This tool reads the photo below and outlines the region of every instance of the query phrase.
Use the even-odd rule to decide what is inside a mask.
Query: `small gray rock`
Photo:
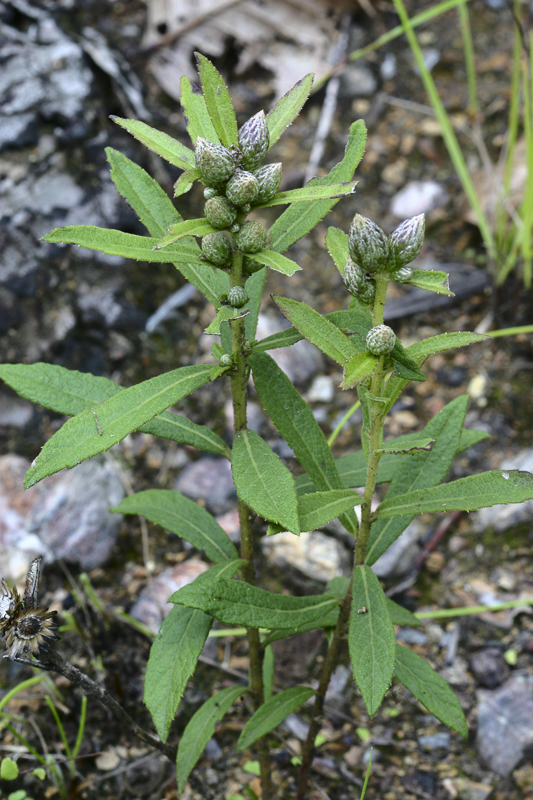
[[[426,735],[418,737],[418,744],[422,749],[430,751],[440,749],[448,749],[450,745],[450,734],[446,732],[442,732],[432,735]]]
[[[390,208],[392,214],[399,219],[405,219],[429,212],[438,207],[445,205],[448,200],[448,196],[445,190],[440,184],[433,181],[411,181],[393,196]]]
[[[36,141],[37,133],[37,116],[33,112],[0,117],[0,150],[10,146],[20,146],[32,143]]]
[[[476,679],[480,685],[489,689],[494,689],[501,684],[508,678],[510,671],[501,651],[496,648],[486,648],[479,651],[473,655],[470,661],[470,669]]]
[[[412,566],[421,549],[418,541],[422,531],[420,523],[415,519],[392,544],[385,553],[382,554],[372,566],[372,568],[376,575],[381,578],[398,578],[405,574]]]
[[[480,756],[488,768],[504,776],[509,775],[522,758],[527,750],[533,748],[533,675],[514,674],[501,688],[493,691],[483,690],[478,691],[478,726],[476,744]]]
[[[178,490],[188,497],[194,500],[204,500],[207,509],[215,515],[222,514],[227,511],[235,504],[236,494],[229,461],[219,458],[204,457],[186,466],[179,475],[174,485],[174,489]]]
[[[29,402],[10,393],[0,391],[0,426],[10,426],[18,428],[23,428],[27,426],[33,418],[35,410],[33,405]]]
[[[344,574],[343,567],[348,566],[348,554],[340,542],[318,531],[312,532],[302,532],[299,536],[286,532],[267,537],[261,538],[261,546],[269,562],[282,569],[295,568],[312,579],[324,582]]]
[[[318,349],[305,340],[301,340],[289,348],[279,348],[269,352],[272,357],[294,384],[300,385],[317,373],[324,370],[324,361],[322,355]],[[279,332],[287,327],[280,322],[276,317],[264,314],[259,314],[256,336],[258,340]]]
[[[356,97],[368,97],[373,95],[377,89],[377,81],[375,76],[370,67],[360,63],[353,63],[346,66],[341,75],[340,89],[339,93],[341,97],[349,98]]]

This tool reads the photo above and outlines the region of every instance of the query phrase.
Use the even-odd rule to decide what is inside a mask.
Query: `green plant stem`
[[[472,115],[477,116],[479,110],[477,94],[477,84],[473,44],[472,40],[468,10],[465,3],[458,5],[458,12],[464,52],[469,96],[469,109]]]
[[[351,581],[348,590],[342,603],[334,633],[330,643],[322,669],[319,685],[316,691],[314,704],[307,736],[303,747],[302,758],[302,763],[300,768],[297,800],[306,800],[308,783],[315,748],[314,744],[322,722],[326,693],[331,677],[338,661],[341,644],[346,635],[352,600],[352,585]]]
[[[245,322],[243,317],[230,321],[232,355],[234,367],[231,373],[231,384],[235,433],[247,429],[247,394],[248,364],[243,349],[245,334]],[[255,585],[254,568],[253,525],[254,512],[242,500],[238,499],[238,510],[241,538],[241,557],[246,562],[242,569],[242,578],[251,585]],[[263,658],[259,630],[255,628],[248,628],[247,632],[249,647],[250,669],[250,682],[254,704],[257,710],[264,702],[263,667]],[[269,800],[274,795],[270,775],[270,760],[268,747],[264,737],[257,740],[263,800]],[[245,286],[242,271],[243,254],[239,252],[234,252],[230,277],[231,286]]]

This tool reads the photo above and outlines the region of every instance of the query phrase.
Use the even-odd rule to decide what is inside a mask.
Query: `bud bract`
[[[364,271],[349,257],[346,262],[343,279],[346,287],[350,293],[357,296],[363,289],[366,279]]]
[[[259,165],[268,151],[269,143],[269,134],[264,111],[260,111],[246,122],[238,132],[239,146],[242,153],[242,164],[248,169],[253,169]]]
[[[413,270],[407,266],[403,266],[398,269],[392,273],[392,278],[393,280],[401,283],[405,283],[409,282],[413,274]]]
[[[228,181],[235,172],[235,161],[230,151],[222,145],[216,145],[201,137],[198,137],[196,142],[195,153],[196,166],[199,170],[202,178],[209,187],[216,187],[221,186]]]
[[[402,222],[391,234],[389,238],[389,244],[393,269],[397,270],[414,260],[420,251],[424,240],[425,228],[425,222],[424,213]]]
[[[218,195],[218,190],[212,187],[206,187],[204,190],[204,197],[207,201],[208,200]]]
[[[236,206],[242,207],[254,201],[258,192],[258,182],[252,173],[244,170],[238,170],[227,183],[225,190],[226,196],[230,202]]]
[[[259,186],[258,193],[255,199],[255,203],[268,201],[275,195],[281,182],[282,174],[282,164],[278,162],[261,167],[253,172]]]
[[[208,261],[218,266],[224,266],[229,264],[231,260],[231,246],[228,238],[221,232],[206,234],[202,239],[202,252]]]
[[[204,206],[204,214],[209,223],[214,227],[221,230],[231,228],[237,216],[237,212],[233,205],[224,197],[217,196],[209,199]]]
[[[219,361],[219,365],[223,367],[228,367],[232,365],[232,357],[228,354],[224,354],[220,357]]]
[[[375,298],[375,282],[368,278],[361,292],[357,295],[357,299],[361,302],[366,305],[373,305]]]
[[[381,324],[371,328],[366,337],[366,346],[369,352],[377,356],[388,354],[393,351],[396,341],[396,336],[393,330],[387,325]]]
[[[247,277],[262,269],[264,265],[252,259],[245,256],[243,259],[243,264],[242,268],[244,276]]]
[[[245,288],[240,286],[233,286],[228,292],[227,297],[227,301],[232,307],[237,308],[241,308],[248,302],[249,298],[248,294]]]
[[[247,253],[256,253],[267,246],[268,238],[267,230],[260,222],[253,220],[249,220],[244,223],[239,231],[235,236],[235,243],[240,251]]]
[[[350,227],[349,238],[349,253],[352,258],[366,273],[374,274],[386,266],[388,260],[389,248],[386,235],[378,225],[368,218],[356,214]]]

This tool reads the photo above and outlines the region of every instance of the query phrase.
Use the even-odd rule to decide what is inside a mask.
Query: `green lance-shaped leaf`
[[[389,486],[385,499],[389,500],[412,491],[423,489],[440,483],[447,473],[455,455],[460,446],[462,427],[464,423],[468,401],[467,396],[460,396],[445,406],[425,427],[424,435],[434,439],[435,443],[430,451],[421,451],[403,456],[401,464]],[[379,558],[403,531],[414,517],[416,512],[392,518],[376,520],[372,526],[365,556],[365,563],[371,565]]]
[[[186,780],[202,754],[209,741],[215,732],[216,725],[225,715],[234,702],[246,691],[246,687],[234,686],[222,690],[211,696],[196,712],[190,720],[185,729],[179,742],[176,765],[177,771],[178,795],[183,791]]]
[[[391,600],[388,597],[386,601],[387,605],[387,608],[391,622],[395,625],[405,626],[420,627],[422,624],[418,618],[407,609]]]
[[[253,203],[254,208],[264,208],[280,205],[304,202],[312,202],[316,200],[327,199],[339,199],[348,195],[353,194],[358,181],[349,181],[345,182],[333,184],[324,186],[309,184],[302,188],[278,193],[268,200],[263,202]]]
[[[449,288],[448,275],[445,271],[423,270],[413,270],[412,276],[409,280],[409,284],[432,292],[449,296],[454,296],[454,294]]]
[[[88,226],[70,226],[53,230],[43,237],[46,242],[72,244],[106,253],[142,261],[165,263],[179,262],[204,264],[200,256],[201,250],[193,239],[183,240],[160,251],[153,248],[159,243],[154,238],[125,233],[117,230]]]
[[[93,408],[86,409],[67,421],[57,433],[46,443],[26,474],[25,488],[29,488],[43,478],[67,467],[74,467],[82,461],[108,449],[173,404],[209,381],[210,365],[194,365],[174,370],[124,390]]]
[[[232,448],[232,471],[238,497],[263,518],[280,524],[296,534],[300,533],[296,492],[292,474],[264,440],[253,431],[247,430],[236,433]]]
[[[195,53],[198,70],[202,83],[203,92],[207,108],[215,129],[222,144],[228,147],[233,144],[238,146],[238,127],[232,102],[227,88],[220,73],[209,60],[199,53]]]
[[[405,352],[419,363],[430,355],[450,349],[466,346],[475,343],[490,340],[490,336],[467,332],[452,332],[430,337],[422,341],[409,346]]]
[[[281,692],[272,697],[259,708],[248,721],[242,731],[237,744],[237,753],[245,749],[258,739],[274,730],[288,715],[293,712],[314,695],[315,690],[304,686],[297,686]]]
[[[279,629],[288,628],[295,629],[309,622],[319,619],[334,609],[339,604],[335,598],[325,595],[302,597],[295,597],[273,594],[242,581],[230,580],[212,580],[200,582],[196,581],[182,588],[172,595],[169,602],[200,609],[224,623],[257,628]]]
[[[352,608],[349,627],[348,644],[355,680],[362,695],[365,706],[371,717],[376,713],[392,680],[395,662],[395,633],[389,615],[385,596],[378,579],[369,567],[357,566],[354,571]]]
[[[128,131],[135,138],[151,150],[159,155],[165,160],[175,166],[185,170],[195,166],[195,157],[194,152],[170,136],[149,126],[141,121],[125,119],[115,116],[111,116],[112,120],[121,127]]]
[[[340,387],[344,389],[349,389],[360,384],[365,381],[371,376],[373,371],[379,360],[379,357],[367,352],[357,353],[346,362],[344,368],[344,377]]]
[[[159,632],[151,648],[145,676],[144,701],[150,711],[155,727],[162,741],[166,741],[170,728],[188,681],[195,669],[198,658],[204,645],[212,623],[211,617],[196,609],[175,606],[163,621]]]
[[[351,490],[344,490],[334,490],[323,492],[315,492],[302,495],[298,497],[298,512],[301,531],[312,531],[323,526],[343,513],[362,503],[364,498]],[[272,535],[288,529],[280,525],[270,524],[267,534]]]
[[[274,349],[291,346],[303,338],[296,329],[291,327],[268,336],[254,344],[253,351],[256,352],[265,352]]]
[[[192,544],[199,550],[203,550],[209,559],[216,563],[229,559],[238,559],[238,553],[225,532],[212,516],[204,509],[178,491],[150,489],[127,497],[112,511],[128,514],[139,514]]]
[[[273,648],[269,645],[264,646],[264,650],[262,670],[264,695],[265,702],[271,699],[273,693],[274,673],[275,662]]]
[[[313,81],[313,75],[311,72],[294,85],[276,104],[266,117],[266,121],[269,132],[269,148],[271,148],[298,115],[306,101],[309,95]]]
[[[329,227],[327,233],[325,241],[326,247],[336,266],[343,277],[346,262],[349,256],[349,236],[345,232],[338,228],[333,227]]]
[[[154,249],[159,250],[168,246],[188,236],[203,236],[206,234],[218,232],[211,224],[204,218],[188,220],[179,222],[170,226],[166,235],[160,239]]]
[[[8,364],[0,365],[0,377],[21,396],[58,413],[73,416],[121,392],[123,388],[115,384],[112,380],[102,377],[67,369],[57,365],[37,363],[28,365],[20,364],[14,365]],[[139,431],[175,441],[180,444],[188,444],[197,448],[229,457],[230,451],[224,441],[210,429],[192,422],[185,417],[169,412],[164,412],[141,427]]]
[[[252,254],[248,254],[247,257],[255,261],[276,271],[289,276],[293,275],[297,271],[302,268],[294,261],[282,255],[278,252],[264,249]]]
[[[287,377],[271,357],[263,353],[252,353],[250,358],[255,386],[261,401],[277,429],[293,450],[295,455],[320,491],[345,488],[324,435],[310,409]],[[338,518],[350,532],[356,533],[358,529],[357,519],[354,512],[347,512]]]
[[[518,503],[533,499],[533,474],[516,470],[504,471],[496,470],[459,479],[450,483],[424,489],[397,496],[381,504],[375,512],[377,517],[389,517],[406,514],[415,514],[427,512],[445,512],[451,510],[471,511],[500,504]]]
[[[396,645],[396,676],[400,683],[407,688],[426,709],[444,724],[456,731],[464,738],[468,738],[468,726],[459,701],[447,682],[421,657],[404,646]]]
[[[391,359],[398,374],[403,378],[407,380],[422,381],[426,380],[424,373],[421,371],[416,362],[402,345],[397,337],[394,348],[390,354]]]
[[[153,237],[160,238],[164,236],[170,226],[180,222],[181,218],[170,199],[157,182],[143,169],[118,151],[108,146],[106,150],[106,155],[111,167],[111,178],[120,194],[124,197]]]
[[[245,286],[246,291],[249,297],[248,305],[250,312],[245,321],[245,337],[249,340],[253,340],[256,332],[263,291],[266,279],[266,269],[264,268],[252,274],[247,280]]]
[[[273,239],[272,249],[278,252],[283,252],[305,235],[335,206],[339,199],[315,200],[310,203],[296,203],[291,205],[275,222],[270,229]],[[359,120],[351,125],[348,142],[343,160],[336,165],[327,176],[319,178],[313,178],[307,186],[325,186],[345,181],[350,181],[364,153],[366,138],[366,129],[363,121]]]
[[[339,610],[339,606],[333,608],[325,614],[311,621],[298,626],[297,628],[274,630],[262,641],[264,647],[273,642],[299,633],[303,633],[310,630],[322,630],[335,628],[338,620]]]
[[[331,322],[305,303],[277,296],[273,296],[274,301],[282,313],[305,338],[334,360],[342,365],[358,352],[348,337]]]
[[[180,101],[184,114],[187,131],[194,145],[199,136],[214,144],[219,144],[221,143],[210,116],[207,107],[204,97],[200,89],[194,84],[192,84],[188,77],[182,76],[180,83],[181,93]]]
[[[174,186],[174,197],[176,198],[189,192],[196,180],[200,180],[201,176],[200,170],[196,168],[192,169],[189,169],[183,172],[175,183]]]

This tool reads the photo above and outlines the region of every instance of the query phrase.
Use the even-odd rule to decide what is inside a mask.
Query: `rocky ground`
[[[111,123],[109,114],[137,117],[186,141],[184,124],[165,69],[138,55],[147,14],[143,3],[0,1],[1,96],[0,131],[0,362],[48,362],[108,377],[125,386],[180,365],[209,360],[212,338],[204,334],[213,310],[169,265],[148,265],[38,241],[52,227],[86,223],[141,233],[145,232],[110,182],[104,147],[113,146],[146,168],[170,192],[178,174]],[[152,724],[142,704],[143,679],[151,638],[167,609],[167,596],[206,568],[196,551],[160,528],[107,513],[124,495],[148,487],[177,488],[206,505],[233,539],[238,533],[233,485],[227,463],[138,432],[101,458],[50,478],[23,494],[23,473],[42,445],[64,422],[62,417],[32,405],[0,387],[0,575],[20,582],[33,555],[46,555],[41,599],[61,613],[61,653],[104,684],[147,729]],[[378,715],[370,722],[351,680],[346,657],[335,673],[309,798],[358,798],[371,747],[375,748],[367,799],[533,800],[533,619],[530,605],[516,609],[447,619],[427,619],[421,630],[401,629],[398,637],[432,662],[458,693],[471,733],[466,743],[423,711],[411,696],[393,687]],[[428,234],[418,265],[449,270],[456,299],[442,306],[398,288],[389,298],[388,319],[404,343],[448,330],[489,330],[532,322],[532,301],[517,272],[497,291],[479,240],[403,37],[343,71],[335,115],[318,172],[327,171],[341,158],[350,122],[363,117],[370,133],[355,196],[347,199],[290,253],[304,268],[289,280],[270,272],[268,290],[307,301],[324,313],[345,304],[340,277],[325,251],[324,234],[331,223],[346,230],[355,211],[377,220],[388,232],[403,218],[425,211]],[[532,598],[533,503],[438,519],[430,514],[408,528],[393,554],[377,567],[387,591],[412,610],[430,610]],[[62,679],[47,678],[15,696],[2,710],[36,750],[56,760],[65,781],[49,775],[42,785],[29,772],[36,764],[10,730],[2,730],[1,756],[16,755],[25,774],[16,785],[0,781],[2,791],[27,790],[29,797],[176,797],[173,766],[141,746],[95,702],[89,702],[85,734],[73,776],[64,765],[65,747],[43,695],[52,693],[71,745],[76,737],[81,697]],[[456,459],[453,478],[496,467],[533,470],[531,338],[521,335],[431,357],[426,364],[427,382],[410,385],[391,415],[387,435],[394,436],[422,427],[446,402],[467,391],[471,398],[466,427],[482,429],[492,436]],[[306,594],[322,590],[325,581],[350,569],[350,544],[337,525],[307,537],[262,539],[256,552],[266,588]],[[505,3],[471,0],[483,128],[490,157],[497,159],[503,141],[510,84],[511,19]],[[223,799],[259,785],[246,766],[252,754],[234,755],[235,740],[247,717],[244,705],[236,704],[220,727],[181,797]],[[341,373],[313,347],[302,343],[280,353],[282,366],[309,402],[328,436],[355,400],[355,393],[338,391]],[[467,91],[455,11],[422,29],[421,41],[448,110],[467,124]],[[209,638],[196,678],[188,687],[171,734],[177,737],[193,711],[216,689],[231,685],[248,667],[244,642]],[[239,75],[240,43],[224,34],[216,62],[228,80],[240,121],[273,102],[283,70],[268,71],[265,60]],[[301,185],[325,96],[321,89],[277,146],[276,157],[285,162],[284,189]],[[276,684],[280,689],[316,678],[324,652],[324,638],[313,632],[276,643]],[[273,744],[274,778],[284,799],[294,796],[294,757],[307,730],[305,709],[289,718]],[[230,439],[231,409],[219,384],[196,391],[178,410]],[[360,12],[349,23],[347,52],[374,40],[397,23],[388,3],[375,3],[375,16]],[[250,422],[295,469],[296,464],[251,395]],[[356,449],[361,419],[355,412],[334,445],[336,456]],[[27,666],[3,664],[0,696],[30,676]],[[282,324],[267,296],[257,336],[264,337]],[[177,203],[184,217],[200,216],[201,193],[193,191]],[[168,296],[182,288],[181,302],[156,325],[153,316]],[[481,163],[471,140],[459,134],[473,173]],[[297,55],[304,45],[296,41],[286,69],[301,78]],[[143,634],[120,616],[121,609],[146,626]]]

